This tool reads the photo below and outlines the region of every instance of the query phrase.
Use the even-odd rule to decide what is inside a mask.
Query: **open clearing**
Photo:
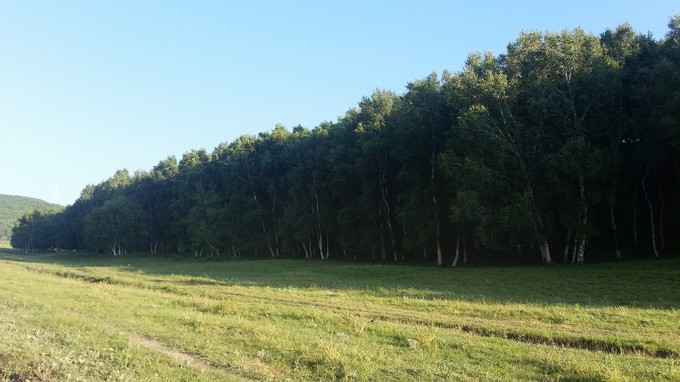
[[[0,257],[0,381],[78,380],[295,381],[338,380],[355,381],[528,380],[615,381],[680,379],[680,259],[599,264],[576,267],[531,267],[444,269],[403,265],[281,260],[269,261],[234,261],[136,255],[103,258],[84,255],[21,255],[5,250]]]

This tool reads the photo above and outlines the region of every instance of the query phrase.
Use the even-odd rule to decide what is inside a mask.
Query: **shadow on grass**
[[[593,264],[579,267],[557,265],[548,267],[540,266],[470,268],[445,268],[383,263],[354,263],[339,261],[301,260],[245,260],[198,258],[167,255],[133,254],[118,256],[77,253],[45,254],[23,254],[8,250],[0,250],[0,259],[32,263],[56,264],[73,268],[112,267],[119,271],[161,275],[185,275],[188,279],[168,281],[190,285],[247,285],[277,288],[319,288],[360,291],[379,297],[392,297],[431,300],[457,300],[484,301],[496,303],[528,303],[544,305],[561,304],[577,304],[585,306],[624,306],[666,309],[680,309],[680,258]]]

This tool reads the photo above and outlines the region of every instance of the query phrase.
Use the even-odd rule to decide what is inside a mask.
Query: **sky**
[[[402,93],[408,83],[445,70],[460,71],[469,53],[482,50],[501,55],[522,30],[557,31],[579,27],[596,35],[627,21],[639,33],[651,33],[658,40],[666,34],[669,17],[680,12],[678,0],[642,1],[499,1],[425,0],[233,1],[111,0],[89,1],[24,1],[0,0],[0,194],[23,195],[67,205],[73,203],[86,185],[102,183],[119,169],[147,171],[166,157],[202,148],[212,151],[219,143],[232,141],[242,135],[270,131],[278,122],[291,129],[298,124],[311,129],[325,121],[334,121],[377,88]]]

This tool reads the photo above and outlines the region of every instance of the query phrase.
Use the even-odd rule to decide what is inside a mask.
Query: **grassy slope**
[[[52,209],[60,209],[64,206],[49,203],[39,199],[21,196],[0,194],[0,240],[5,241],[9,241],[12,231],[15,222],[28,211],[35,210],[45,211]]]
[[[0,261],[0,338],[5,345],[0,350],[0,376],[11,380],[13,375],[30,378],[46,374],[50,379],[125,380],[162,380],[166,379],[219,380],[226,378],[253,380],[622,380],[680,380],[680,310],[680,260],[591,265],[586,267],[442,269],[423,267],[290,261],[213,261],[129,256],[103,259],[57,255],[23,256],[6,253]],[[141,343],[139,339],[153,339],[210,367],[191,366]]]

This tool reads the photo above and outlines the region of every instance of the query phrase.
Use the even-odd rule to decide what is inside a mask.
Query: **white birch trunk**
[[[451,267],[456,267],[457,265],[460,253],[460,247],[461,237],[459,234],[456,241],[456,245],[455,254]]]
[[[540,250],[542,262],[545,264],[552,264],[548,239],[545,232],[546,232],[540,212],[536,206],[533,190],[530,183],[527,180],[526,189],[534,206],[535,219],[534,223],[537,230],[542,237],[541,238]]]
[[[272,245],[271,240],[269,236],[268,231],[264,222],[261,218],[260,220],[261,226],[267,243],[270,254],[272,258],[276,258],[276,253]]]
[[[565,265],[568,261],[571,237],[571,230],[567,230],[566,238],[563,256],[563,262]]]
[[[646,201],[648,205],[650,216],[651,234],[651,238],[653,250],[654,257],[658,259],[659,255],[657,249],[655,234],[655,223],[654,219],[653,206],[650,200],[647,192],[645,183],[648,173],[649,167],[647,166],[646,170],[641,182],[643,191]]]
[[[581,238],[579,242],[578,247],[576,262],[577,265],[583,265],[584,263],[584,255],[586,247],[587,239],[586,241],[586,236],[585,234],[581,234]]]
[[[120,244],[118,242],[116,238],[112,246],[112,252],[114,256],[119,256],[117,255],[121,254],[120,248]]]
[[[330,255],[330,247],[329,234],[327,230],[326,233],[326,259],[328,259]]]
[[[387,199],[387,187],[386,170],[381,162],[379,160],[379,182],[381,190],[382,201],[384,205],[385,221],[388,227],[390,239],[391,241],[394,261],[398,260],[396,249],[395,237],[393,227],[391,221],[391,213],[389,203]]]
[[[317,232],[317,244],[319,249],[320,255],[321,260],[325,260],[325,257],[323,247],[323,238],[320,232]]]
[[[544,264],[551,264],[552,262],[549,248],[549,244],[547,240],[544,240],[542,244],[540,245],[540,249],[542,260]]]
[[[320,218],[320,213],[319,200],[317,188],[315,175],[312,170],[312,183],[315,202],[313,209],[313,214],[315,215],[317,240],[318,245],[321,259],[324,260],[328,257],[324,255],[323,243],[323,239]]]
[[[440,266],[443,264],[442,253],[442,252],[439,240],[438,239],[436,243],[437,259],[437,265]]]

